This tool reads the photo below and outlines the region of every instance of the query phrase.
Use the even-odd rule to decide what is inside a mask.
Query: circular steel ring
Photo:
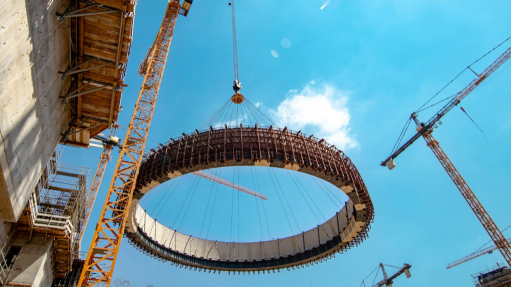
[[[303,133],[269,127],[242,127],[211,128],[207,130],[183,135],[177,139],[172,139],[166,144],[146,156],[140,167],[135,191],[130,207],[130,216],[127,221],[125,234],[133,244],[164,260],[172,261],[176,264],[207,270],[250,272],[280,269],[306,265],[330,258],[337,252],[342,252],[357,245],[365,239],[374,217],[374,208],[366,187],[354,164],[342,151],[313,136],[306,137]],[[262,166],[288,169],[309,174],[329,182],[346,193],[349,199],[345,206],[331,218],[316,228],[290,237],[270,241],[246,243],[212,241],[183,234],[162,225],[148,215],[138,203],[144,195],[159,184],[191,172],[213,168],[229,167],[227,166]]]

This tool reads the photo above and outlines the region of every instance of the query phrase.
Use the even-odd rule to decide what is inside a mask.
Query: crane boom
[[[405,150],[427,131],[431,128],[448,112],[457,105],[467,96],[475,89],[495,71],[505,63],[511,56],[511,47],[498,58],[480,74],[479,74],[477,79],[475,79],[452,99],[438,112],[427,122],[424,125],[425,128],[420,130],[405,143],[392,154],[381,163],[381,166],[386,166],[387,162],[394,159]]]
[[[192,173],[195,175],[204,178],[213,182],[215,182],[234,189],[262,199],[267,201],[267,197],[262,194],[250,189],[244,187],[226,180],[220,177],[214,176],[210,174],[201,171],[197,171]]]
[[[476,258],[486,254],[492,253],[495,250],[499,248],[495,245],[492,245],[492,246],[482,249],[462,258],[452,262],[447,265],[446,269],[449,269]],[[507,238],[508,242],[511,241],[511,238]]]
[[[172,0],[168,2],[164,18],[151,53],[140,92],[135,107],[117,163],[106,197],[80,277],[78,287],[91,286],[104,283],[109,287],[125,226],[140,166],[162,78],[176,22],[180,8],[179,0]]]

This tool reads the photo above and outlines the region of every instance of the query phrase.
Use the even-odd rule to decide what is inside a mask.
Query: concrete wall
[[[9,247],[9,240],[11,239],[12,229],[12,223],[5,221],[0,221],[0,249],[4,247],[4,245],[6,246],[3,251],[5,252],[3,253],[7,252],[7,248]]]
[[[25,234],[15,234],[11,244],[14,246],[22,246],[20,253],[15,262],[9,277],[8,283],[15,285],[16,284],[30,285],[34,287],[50,287],[53,280],[52,270],[51,249],[53,241],[52,237],[45,238],[41,236],[33,236],[29,243],[29,235]]]
[[[16,223],[44,167],[58,143],[60,135],[65,129],[69,119],[68,112],[59,97],[69,85],[69,81],[62,81],[58,71],[63,71],[68,64],[68,31],[65,22],[59,25],[56,11],[62,12],[68,7],[69,0],[10,0],[0,2],[0,203],[0,219]]]

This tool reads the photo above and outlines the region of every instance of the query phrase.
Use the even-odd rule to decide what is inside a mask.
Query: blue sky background
[[[412,279],[398,278],[394,286],[471,286],[471,274],[505,260],[496,251],[447,271],[445,265],[473,252],[490,239],[422,138],[395,160],[397,167],[391,172],[378,165],[389,154],[404,123],[413,112],[469,64],[510,36],[510,1],[422,1],[348,1],[332,0],[322,9],[327,0],[299,1],[236,1],[240,78],[243,85],[243,94],[279,123],[293,129],[323,135],[329,141],[343,147],[357,166],[365,181],[375,206],[376,216],[367,240],[358,247],[325,263],[304,269],[277,274],[254,276],[213,275],[175,268],[166,263],[155,261],[134,249],[124,239],[113,277],[129,280],[132,286],[204,286],[360,286],[362,280],[381,262],[397,266],[407,263],[412,264]],[[232,43],[229,1],[203,1],[195,0],[187,18],[178,19],[150,133],[149,147],[200,127],[232,95]],[[509,116],[511,63],[507,63],[461,104],[483,130],[487,141],[458,107],[450,112],[434,135],[500,228],[510,225],[509,206],[511,120]],[[136,74],[137,67],[156,36],[167,1],[139,1],[136,13],[134,38],[122,101],[124,108],[118,123],[127,126],[143,79]],[[65,147],[64,162],[96,168],[102,150]],[[90,240],[116,161],[115,156],[110,162],[84,240],[86,246]],[[190,234],[201,229],[192,220],[203,217],[200,198],[207,200],[211,187],[201,185],[202,196],[193,204],[201,216],[191,217]],[[475,77],[467,72],[454,83],[452,88],[439,96],[440,100],[459,90]],[[480,72],[510,46],[509,42],[473,67]],[[326,212],[334,212],[332,203],[318,195],[317,201]],[[425,121],[441,106],[437,106],[418,116]],[[269,216],[286,224],[277,207]],[[304,217],[302,228],[309,228],[314,220]],[[285,37],[292,45],[286,49],[281,43]],[[169,205],[166,209],[170,221],[173,208]],[[300,114],[305,106],[310,106],[310,113]],[[264,190],[271,202],[272,190]],[[247,226],[258,224],[244,218]],[[230,231],[219,225],[218,233]],[[250,179],[239,181],[250,187]],[[222,201],[226,208],[231,208],[231,203]],[[293,192],[288,179],[289,195]],[[190,188],[183,186],[182,195]],[[117,136],[125,137],[122,130]],[[510,231],[503,234],[511,238]]]

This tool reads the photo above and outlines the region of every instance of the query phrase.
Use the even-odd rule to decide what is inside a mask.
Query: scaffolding
[[[90,168],[76,166],[63,163],[59,160],[63,149],[57,148],[44,170],[33,192],[17,225],[18,230],[29,233],[31,238],[36,235],[42,236],[46,239],[51,237],[53,241],[52,255],[54,278],[64,278],[72,269],[73,261],[79,258],[79,249],[78,244],[80,232],[84,225],[83,221],[87,199],[87,190]]]
[[[500,286],[502,287],[511,285],[511,272],[504,262],[500,264],[497,263],[496,265],[490,268],[487,268],[483,270],[471,275],[475,287],[495,287]]]

